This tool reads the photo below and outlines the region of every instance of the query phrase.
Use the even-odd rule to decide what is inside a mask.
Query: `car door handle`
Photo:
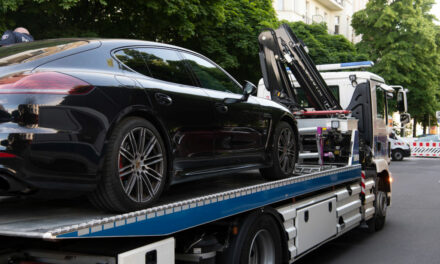
[[[165,94],[160,93],[156,93],[155,96],[156,101],[159,103],[159,104],[168,106],[172,104],[172,102],[173,102],[171,97]]]
[[[227,113],[228,111],[228,106],[227,106],[223,104],[216,104],[215,106],[217,111],[221,113]]]

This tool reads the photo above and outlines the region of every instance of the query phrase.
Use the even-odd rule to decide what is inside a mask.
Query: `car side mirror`
[[[255,94],[257,90],[257,87],[252,83],[248,81],[247,80],[243,90],[243,101],[247,101],[250,95]]]

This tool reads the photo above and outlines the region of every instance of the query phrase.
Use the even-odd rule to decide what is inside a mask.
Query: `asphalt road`
[[[365,230],[359,229],[354,230],[339,238],[330,242],[301,259],[297,263],[354,263],[358,264],[369,263],[415,263],[419,264],[432,263],[440,263],[440,159],[422,159],[410,158],[400,162],[392,162],[391,169],[394,180],[392,188],[392,205],[387,212],[387,221],[383,230],[369,235]]]

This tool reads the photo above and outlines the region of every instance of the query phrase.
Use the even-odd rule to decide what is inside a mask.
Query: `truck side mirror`
[[[407,111],[407,103],[406,92],[402,89],[398,91],[397,96],[397,107],[399,112],[402,113],[406,113]]]
[[[403,126],[409,123],[411,118],[410,114],[408,113],[403,113],[401,114],[400,115],[400,122],[402,126]]]

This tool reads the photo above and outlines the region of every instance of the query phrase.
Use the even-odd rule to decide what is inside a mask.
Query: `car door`
[[[242,88],[225,72],[215,64],[200,56],[189,52],[182,52],[182,55],[192,70],[200,85],[211,98],[214,111],[214,115],[218,125],[214,148],[214,156],[224,165],[229,165],[258,162],[262,162],[264,158],[264,146],[267,133],[268,123],[263,117],[263,113],[258,101],[252,95],[245,101],[239,101],[235,103],[227,104],[223,100],[227,98],[242,99]]]
[[[177,180],[186,173],[201,168],[212,166],[214,137],[214,130],[215,126],[210,98],[204,90],[194,85],[194,80],[177,51],[173,49],[154,47],[136,47],[138,48],[124,49],[116,52],[115,56],[127,65],[145,76],[137,79],[148,95],[154,113],[166,128],[171,140],[172,154],[174,158],[174,168]]]

